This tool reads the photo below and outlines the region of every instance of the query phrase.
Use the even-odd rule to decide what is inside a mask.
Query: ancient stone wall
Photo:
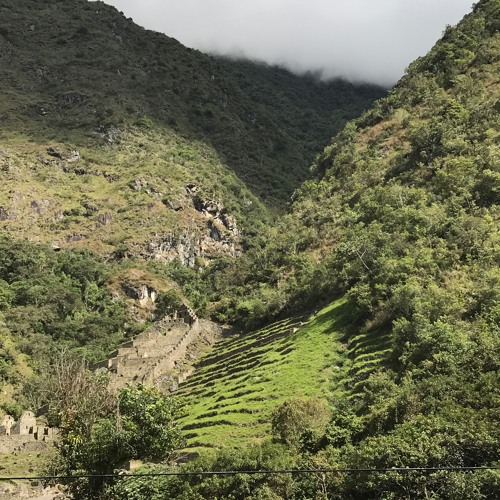
[[[56,430],[50,427],[43,425],[39,425],[33,412],[29,411],[24,411],[17,423],[11,415],[5,415],[0,421],[0,453],[12,453],[16,451],[23,450],[35,451],[42,448],[35,443],[42,443],[53,440],[56,435]]]
[[[112,373],[111,387],[118,389],[130,383],[135,384],[141,383],[152,386],[158,378],[167,371],[173,369],[176,363],[186,355],[186,347],[200,335],[199,321],[194,311],[188,305],[184,305],[177,310],[164,318],[145,331],[139,334],[133,339],[122,344],[105,360],[94,365],[94,369],[104,369]]]

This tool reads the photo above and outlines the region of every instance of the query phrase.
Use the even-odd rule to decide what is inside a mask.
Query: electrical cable
[[[267,470],[244,470],[240,471],[236,470],[224,471],[199,471],[177,472],[172,471],[135,474],[119,473],[109,474],[98,474],[94,475],[90,474],[64,475],[29,476],[7,477],[0,477],[0,481],[27,480],[35,481],[38,480],[67,480],[100,478],[105,479],[113,478],[126,479],[150,477],[175,476],[211,476],[236,475],[241,474],[245,475],[264,474],[272,475],[281,474],[298,474],[353,473],[411,472],[465,471],[470,472],[488,470],[500,470],[500,466],[472,466],[468,467],[402,467],[380,468],[344,468],[322,469],[289,469]]]

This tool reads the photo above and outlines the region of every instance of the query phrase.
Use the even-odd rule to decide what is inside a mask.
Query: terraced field
[[[259,441],[271,434],[270,419],[273,409],[288,398],[299,396],[326,397],[332,390],[334,374],[344,370],[346,350],[342,343],[342,329],[349,320],[350,309],[344,299],[333,303],[310,318],[297,317],[281,321],[251,333],[227,336],[218,343],[210,355],[205,356],[198,364],[194,375],[181,385],[178,393],[188,406],[188,413],[180,422],[188,441],[187,450],[196,451],[216,447],[234,447]]]
[[[368,376],[376,370],[383,364],[388,364],[390,355],[393,351],[392,338],[389,333],[381,331],[372,331],[357,334],[349,338],[346,348],[346,352],[348,360],[340,376],[352,395],[362,391]]]

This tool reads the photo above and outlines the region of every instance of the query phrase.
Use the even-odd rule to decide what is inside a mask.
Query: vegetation
[[[339,380],[346,392],[332,395],[333,418],[320,447],[311,457],[314,462],[343,467],[376,468],[399,466],[460,466],[496,465],[498,460],[498,370],[500,365],[498,276],[499,254],[498,236],[499,200],[495,179],[498,171],[499,114],[496,109],[500,93],[497,76],[500,68],[498,54],[500,3],[496,0],[482,0],[458,27],[448,29],[429,55],[416,61],[386,99],[342,131],[314,164],[317,179],[306,182],[296,193],[290,213],[235,265],[227,272],[234,278],[220,294],[220,314],[248,324],[312,305],[321,298],[345,295],[353,308],[346,339],[349,371]],[[400,475],[391,472],[370,475],[361,481],[355,476],[329,477],[325,491],[329,498],[391,498],[414,497],[441,498],[493,498],[498,487],[498,473],[482,472],[469,476],[462,472]]]
[[[154,143],[155,137],[169,137],[179,150],[173,165],[183,164],[189,168],[172,170],[176,185],[160,179],[161,188],[142,193],[144,205],[158,193],[182,186],[184,174],[202,163],[207,168],[197,174],[203,199],[193,197],[190,212],[171,202],[171,224],[185,217],[185,229],[196,210],[202,221],[204,201],[240,185],[240,191],[228,202],[248,230],[241,257],[219,256],[206,266],[150,261],[140,269],[180,285],[160,295],[160,310],[169,311],[186,295],[200,312],[244,329],[244,333],[227,335],[198,363],[196,371],[179,389],[177,402],[144,387],[125,389],[116,399],[102,400],[103,391],[91,391],[81,419],[76,418],[68,399],[55,392],[57,414],[63,430],[60,453],[66,471],[112,471],[128,458],[162,459],[180,445],[178,428],[186,440],[183,449],[201,456],[181,469],[160,463],[145,469],[162,471],[310,469],[378,469],[372,472],[244,475],[131,478],[112,484],[74,483],[79,495],[98,493],[103,498],[202,498],[493,499],[499,494],[499,470],[466,470],[470,468],[499,466],[500,272],[499,208],[500,176],[500,0],[481,0],[457,27],[449,27],[428,55],[415,61],[389,95],[341,131],[313,164],[313,176],[295,192],[288,212],[271,228],[248,219],[248,206],[261,207],[240,182],[245,175],[232,155],[237,141],[243,162],[266,149],[262,138],[269,137],[265,168],[287,160],[298,166],[315,142],[304,137],[300,147],[287,149],[288,140],[301,134],[284,116],[297,117],[276,105],[249,107],[253,99],[266,103],[264,96],[275,84],[292,78],[285,72],[242,62],[216,61],[183,49],[172,40],[144,32],[120,17],[104,31],[115,38],[107,43],[118,56],[125,43],[133,61],[139,56],[137,40],[158,40],[158,59],[153,66],[128,66],[126,71],[82,52],[67,74],[78,82],[82,63],[99,62],[94,85],[111,67],[133,89],[160,76],[171,86],[176,132],[156,128],[171,119],[167,107],[147,96],[132,102],[130,90],[119,87],[110,89],[124,101],[109,100],[113,107],[132,106],[139,119],[127,133]],[[48,339],[47,345],[66,344],[90,355],[119,341],[130,326],[124,306],[112,298],[107,286],[114,265],[123,270],[135,262],[107,263],[84,251],[55,252],[45,247],[3,239],[0,254],[0,328],[3,336],[0,375],[14,384],[12,365],[29,372],[27,353],[38,357],[40,339]],[[100,3],[77,2],[76,17],[62,28],[97,15],[95,29],[114,12]],[[179,88],[168,75],[181,67],[174,56],[171,68],[160,56],[163,50],[185,54],[190,71]],[[81,115],[66,115],[68,130],[92,130],[96,122],[78,122],[107,94],[98,89]],[[140,240],[115,232],[111,245],[114,259],[123,259]],[[0,50],[25,50],[30,44],[4,28],[0,33]],[[214,191],[216,156],[210,145],[190,146],[201,135],[219,153],[226,186]],[[40,113],[30,126],[44,137],[56,122]],[[38,13],[67,8],[68,2],[37,2]],[[132,163],[124,145],[115,144],[111,158]],[[251,170],[261,160],[249,161],[248,178],[268,179],[265,170]],[[5,111],[14,124],[22,97],[16,97]],[[100,117],[108,134],[116,120],[113,109]],[[249,130],[246,113],[264,128],[240,141]],[[20,2],[7,13],[13,21],[31,2]],[[220,88],[226,88],[227,105],[215,106],[218,102]],[[81,381],[103,384],[99,376],[86,374]],[[282,130],[273,129],[271,115],[283,119]],[[165,219],[152,217],[150,228],[160,228]],[[61,82],[48,79],[45,84],[61,92]],[[289,109],[297,99],[289,94],[282,100]],[[9,165],[22,163],[17,153],[7,158]],[[315,96],[328,100],[327,85]],[[68,207],[70,217],[88,217]],[[398,470],[410,467],[428,467],[429,471]],[[189,411],[179,416],[179,404],[187,404]],[[38,350],[27,352],[23,338]],[[263,188],[249,179],[248,184],[258,191]],[[6,81],[17,81],[13,68]],[[319,125],[319,112],[308,117]],[[33,37],[46,35],[47,25]],[[136,105],[149,112],[137,114]]]
[[[52,414],[60,431],[58,444],[58,459],[51,466],[52,473],[68,476],[74,475],[111,474],[131,459],[161,460],[167,458],[181,443],[180,433],[174,422],[180,411],[179,404],[156,389],[142,386],[124,388],[116,395],[109,394],[107,387],[107,378],[101,374],[96,374],[89,371],[80,362],[63,360],[57,375],[52,382],[59,389],[56,407],[52,407]],[[101,477],[93,478],[83,478],[68,482],[71,493],[78,498],[99,498],[104,488],[113,484],[113,480]]]
[[[2,4],[0,12],[0,53],[5,71],[1,77],[4,91],[1,103],[3,130],[22,133],[41,145],[53,139],[79,146],[114,141],[132,124],[143,130],[170,130],[188,143],[180,157],[189,161],[195,159],[199,151],[193,143],[202,141],[228,170],[237,174],[244,184],[275,207],[281,207],[301,180],[305,178],[308,166],[316,154],[347,119],[356,116],[385,92],[374,86],[355,86],[345,82],[317,83],[314,79],[297,77],[283,70],[216,59],[184,47],[177,41],[160,34],[144,30],[103,2],[88,2],[84,0],[63,0],[51,2],[9,0]],[[266,107],[260,102],[263,94],[275,105]],[[303,115],[299,122],[294,117]]]
[[[315,400],[328,397],[331,389],[331,378],[337,373],[342,362],[340,339],[341,329],[349,318],[349,309],[344,302],[339,301],[324,309],[308,320],[304,318],[292,318],[275,323],[256,331],[240,335],[231,335],[220,341],[214,351],[201,359],[195,373],[180,388],[178,393],[189,410],[179,423],[187,440],[187,450],[201,452],[218,447],[222,444],[236,448],[252,443],[260,442],[270,436],[273,411],[281,404],[298,394]]]
[[[313,79],[297,77],[281,69],[216,59],[186,48],[173,39],[142,29],[103,2],[10,0],[0,5],[0,59],[3,64],[0,137],[0,228],[2,232],[0,265],[0,383],[2,387],[0,402],[10,413],[18,413],[22,406],[42,404],[39,375],[56,351],[72,349],[91,362],[102,358],[121,341],[141,329],[120,288],[127,269],[138,269],[170,285],[158,291],[176,299],[161,296],[157,316],[187,297],[200,314],[211,314],[214,296],[208,271],[224,266],[270,223],[270,210],[281,210],[293,189],[303,179],[315,153],[348,118],[354,116],[385,91],[372,86],[354,86],[345,82],[321,83]],[[304,108],[311,108],[307,123],[293,125]],[[275,105],[271,108],[258,102],[265,93]],[[172,291],[171,280],[177,280],[183,290]],[[206,205],[216,207],[207,221]],[[150,261],[158,257],[172,263]],[[150,260],[146,270],[140,261]]]

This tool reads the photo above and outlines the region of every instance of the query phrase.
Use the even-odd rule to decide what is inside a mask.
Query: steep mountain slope
[[[257,230],[246,254],[234,261],[224,260],[206,273],[183,269],[183,282],[197,295],[207,294],[218,317],[252,326],[272,318],[280,320],[259,330],[223,338],[179,391],[183,399],[191,405],[191,412],[181,420],[190,448],[217,447],[228,434],[227,445],[235,450],[188,465],[188,470],[341,469],[345,472],[292,475],[179,476],[135,483],[132,494],[123,481],[116,485],[115,498],[157,498],[398,498],[495,499],[498,495],[499,404],[498,375],[500,368],[500,250],[499,225],[500,157],[500,0],[481,0],[457,27],[449,29],[427,56],[416,61],[392,92],[356,121],[349,123],[315,162],[316,178],[305,183],[296,193],[289,213],[273,228]],[[187,204],[177,196],[165,199],[173,211],[206,217],[215,228],[226,214],[200,186],[204,174],[185,190],[193,212],[174,208]],[[88,333],[81,316],[95,317],[100,304],[89,288],[84,276],[61,273],[56,281],[71,283],[76,292],[61,303],[76,302],[80,332]],[[11,284],[9,275],[3,284],[5,302],[10,310],[27,305],[35,312],[39,298],[24,275]],[[306,394],[315,397],[328,395],[331,417],[328,425],[316,426],[319,415],[311,412],[303,400],[289,405],[285,399]],[[59,331],[70,331],[72,319],[43,293]],[[152,131],[148,141],[155,143],[156,128],[147,119],[129,134],[139,133],[138,144]],[[264,439],[271,427],[277,444],[244,451],[244,445]],[[107,320],[125,329],[124,316],[115,312],[107,295]],[[41,256],[29,259],[32,270],[46,269],[52,258]],[[149,181],[137,180],[138,191],[155,199]],[[322,310],[308,322],[296,317],[311,308]],[[65,253],[58,253],[53,265],[59,272]],[[10,357],[21,366],[24,358],[15,351]],[[244,87],[253,76],[237,77]],[[114,140],[113,128],[107,128],[107,138]]]
[[[0,231],[9,237],[0,239],[3,254],[0,275],[0,321],[3,339],[0,347],[2,403],[25,400],[15,392],[59,349],[77,350],[85,357],[94,362],[142,327],[136,323],[153,319],[155,306],[150,300],[144,309],[138,305],[143,288],[159,297],[166,291],[179,290],[173,281],[188,285],[197,279],[197,273],[184,268],[201,269],[223,255],[232,258],[240,255],[248,241],[269,223],[271,210],[281,209],[293,189],[306,175],[313,156],[348,117],[354,116],[385,91],[376,87],[351,85],[345,82],[321,83],[310,77],[298,77],[282,69],[214,58],[186,48],[171,38],[144,30],[104,3],[81,0],[41,1],[0,1],[0,55],[2,92],[0,98]],[[196,289],[190,297],[194,306],[203,310],[204,294]],[[49,244],[41,247],[25,241]],[[298,114],[304,119],[295,124]]]
[[[79,151],[87,146],[94,153],[89,161],[98,166],[78,170],[86,173],[107,170],[110,164],[138,161],[130,149],[143,148],[151,157],[157,153],[148,150],[149,142],[141,137],[130,141],[127,134],[132,126],[153,129],[153,142],[168,143],[161,151],[169,160],[158,165],[163,176],[184,179],[186,183],[196,176],[210,179],[207,184],[218,189],[218,179],[233,172],[255,193],[275,207],[280,207],[304,176],[315,153],[306,143],[319,135],[325,141],[350,117],[356,115],[384,91],[374,87],[357,87],[344,83],[318,84],[311,79],[296,77],[277,69],[257,70],[249,77],[253,86],[262,87],[262,73],[266,74],[264,89],[277,110],[265,110],[240,82],[245,66],[218,60],[184,47],[174,39],[142,29],[102,2],[71,1],[41,2],[11,0],[2,3],[0,17],[0,56],[3,68],[2,77],[3,97],[1,102],[3,141],[9,153],[9,141],[18,138],[24,143],[27,138],[40,146],[35,155],[42,155],[48,147],[68,142]],[[113,155],[100,166],[101,144],[119,140],[130,148],[122,158]],[[310,119],[306,122],[282,128],[281,120],[304,107],[312,109]],[[225,205],[241,198],[233,180],[227,189],[221,188],[218,193]],[[317,104],[316,88],[333,98]],[[178,165],[185,160],[192,160],[187,170]],[[307,139],[301,143],[295,139],[303,133]],[[177,147],[168,144],[173,137]],[[280,87],[285,82],[290,88]]]
[[[8,0],[0,3],[0,55],[2,92],[0,102],[0,231],[9,237],[0,241],[3,253],[0,274],[1,369],[4,394],[1,403],[12,401],[13,387],[20,388],[24,379],[48,359],[55,348],[77,349],[93,362],[137,329],[136,321],[152,320],[155,305],[139,308],[136,289],[150,289],[157,295],[196,278],[198,273],[185,271],[185,267],[199,269],[222,256],[236,257],[244,250],[246,242],[269,222],[269,207],[282,207],[291,191],[305,175],[315,152],[312,143],[320,145],[347,119],[384,92],[376,87],[357,87],[344,82],[322,83],[292,75],[284,70],[248,63],[216,59],[186,48],[171,38],[144,30],[104,3],[81,0],[42,1]],[[122,263],[122,267],[102,263],[100,257],[63,250],[81,248]],[[306,122],[294,126],[292,117],[310,107]],[[207,299],[198,291],[191,304],[200,308]],[[53,255],[48,247],[28,244],[24,240],[47,244],[62,254]],[[65,261],[77,261],[85,268],[78,272]],[[265,206],[255,193],[268,197],[269,206]],[[147,269],[132,259],[153,262]],[[261,101],[264,94],[273,107],[267,109]],[[159,264],[174,261],[170,268]],[[298,141],[303,133],[308,140]]]
[[[187,440],[187,447],[190,451],[243,446],[269,439],[271,431],[271,417],[274,410],[288,399],[294,397],[326,399],[330,394],[333,375],[338,372],[343,361],[341,340],[343,328],[350,317],[345,301],[339,301],[309,317],[295,317],[280,321],[256,331],[235,335],[230,335],[218,342],[212,352],[199,361],[194,375],[181,385],[177,394],[188,405],[189,411],[180,423]]]
[[[449,28],[431,52],[411,65],[407,75],[397,84],[388,97],[377,102],[373,109],[345,127],[313,165],[317,179],[308,181],[295,193],[290,212],[258,242],[246,261],[249,272],[245,274],[245,261],[238,263],[240,288],[234,288],[233,295],[241,294],[241,316],[246,315],[244,303],[266,314],[279,312],[288,306],[314,302],[318,297],[348,291],[367,314],[390,296],[399,279],[406,280],[422,265],[432,275],[440,265],[444,271],[495,262],[499,195],[498,177],[499,81],[497,7],[496,2],[481,2],[473,13],[455,28]],[[234,311],[239,303],[235,300],[228,306]]]
[[[482,0],[457,27],[449,28],[428,55],[414,62],[398,85],[370,111],[347,126],[315,162],[316,180],[308,181],[296,192],[291,210],[229,273],[234,280],[219,292],[221,313],[250,324],[333,300],[337,296],[345,296],[353,307],[342,350],[346,367],[331,398],[333,418],[321,441],[310,441],[309,430],[304,430],[301,459],[296,459],[297,447],[290,450],[296,467],[325,467],[388,468],[387,473],[328,475],[311,486],[311,479],[297,479],[290,488],[310,498],[311,490],[333,498],[496,498],[498,491],[498,471],[480,471],[473,474],[459,470],[409,473],[390,471],[392,467],[466,467],[498,465],[499,429],[498,371],[500,367],[500,241],[499,237],[500,201],[500,0]],[[197,482],[194,490],[217,495],[241,485],[239,478],[219,483]],[[210,464],[246,468],[255,463],[255,455],[236,452]],[[268,478],[264,484],[276,494],[284,496],[285,489]],[[272,464],[283,451],[276,451],[265,463]],[[251,384],[238,388],[242,394],[251,389]],[[263,485],[257,481],[248,490]]]

